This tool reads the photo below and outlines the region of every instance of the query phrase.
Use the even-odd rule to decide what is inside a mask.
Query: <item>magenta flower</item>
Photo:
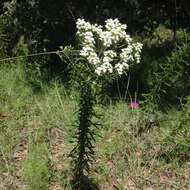
[[[136,101],[132,101],[130,104],[130,108],[133,109],[138,109],[139,107],[139,103]]]

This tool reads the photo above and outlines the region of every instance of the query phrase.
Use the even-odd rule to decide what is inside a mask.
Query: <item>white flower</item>
[[[88,21],[87,23],[84,19],[77,19],[76,26],[77,24],[77,28],[78,30],[82,30],[86,31],[91,30],[91,25]]]
[[[125,24],[121,24],[118,19],[109,19],[104,22],[106,23],[105,28],[109,31],[111,31],[115,29],[126,30],[127,26]]]
[[[80,50],[80,55],[85,57],[89,56],[91,52],[94,52],[93,48],[89,46],[85,46],[81,49],[83,50]]]
[[[89,57],[88,55],[87,59],[89,62],[90,63],[94,65],[96,65],[100,63],[100,59],[99,58],[95,52],[90,52]]]
[[[112,44],[112,40],[113,42],[112,37],[112,36],[110,32],[108,31],[102,31],[104,32],[100,33],[100,40],[104,43],[102,44],[106,47],[110,47]]]
[[[125,39],[126,33],[125,31],[127,27],[125,24],[121,24],[118,19],[113,19],[115,20],[110,19],[109,18],[106,22],[105,28],[111,33],[112,42],[116,43],[123,39]]]
[[[85,31],[84,40],[83,44],[86,45],[86,44],[90,46],[93,46],[95,44],[95,40],[93,36],[93,33],[89,31],[87,31],[86,33]]]
[[[119,75],[123,74],[123,65],[119,63],[115,65],[115,68]]]
[[[94,24],[95,25],[91,25],[92,31],[100,36],[103,31],[102,28],[104,28],[100,25]]]
[[[77,34],[80,40],[82,47],[80,51],[80,55],[84,57],[88,62],[90,64],[94,66],[94,72],[98,75],[102,75],[114,73],[118,75],[122,75],[128,69],[130,64],[135,62],[138,63],[140,62],[140,55],[142,48],[142,43],[134,43],[130,35],[126,34],[126,30],[127,26],[125,24],[121,24],[118,19],[109,19],[105,21],[105,31],[101,25],[91,24],[83,19],[78,19],[76,25],[77,23]],[[118,43],[124,45],[124,49],[118,49],[121,51],[115,51],[114,47],[117,47]],[[119,61],[116,63],[114,62]]]
[[[130,37],[131,36],[126,34],[125,36],[125,40],[129,45],[132,41],[132,38]]]
[[[100,69],[99,67],[95,69],[95,73],[98,75],[101,75],[102,71],[101,72],[101,67]]]
[[[133,63],[134,59],[132,55],[133,51],[133,47],[134,46],[130,45],[128,47],[121,50],[122,51],[120,55],[120,57],[123,62],[127,62],[127,63],[131,61],[132,61]]]
[[[123,74],[125,70],[126,70],[130,67],[129,66],[126,62],[119,62],[121,63],[117,63],[115,66],[115,68],[119,75]]]
[[[108,50],[104,52],[104,56],[106,56],[107,58],[107,56],[113,59],[113,58],[117,56],[117,54],[112,50]]]

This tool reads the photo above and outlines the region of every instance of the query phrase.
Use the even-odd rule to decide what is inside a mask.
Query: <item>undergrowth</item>
[[[5,190],[24,189],[39,190],[37,189],[62,190],[71,190],[70,177],[72,172],[71,168],[69,155],[71,148],[70,142],[74,133],[73,123],[76,121],[77,98],[68,93],[62,84],[57,80],[42,86],[41,92],[34,93],[30,86],[26,85],[21,66],[12,64],[13,65],[1,65],[0,72],[0,189]],[[102,121],[103,125],[99,130],[100,136],[97,140],[97,146],[95,150],[94,161],[90,175],[94,184],[103,190],[127,189],[131,190],[135,189],[163,189],[188,190],[190,186],[189,180],[190,176],[189,141],[189,112],[190,108],[188,99],[181,110],[171,109],[164,113],[158,112],[151,114],[145,113],[141,108],[137,109],[131,110],[127,102],[110,100],[104,108],[101,108],[103,115]]]

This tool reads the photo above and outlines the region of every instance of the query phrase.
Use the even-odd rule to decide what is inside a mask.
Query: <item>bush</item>
[[[179,42],[177,47],[175,51],[173,51],[170,55],[162,57],[158,59],[148,56],[145,57],[144,62],[145,63],[144,76],[145,79],[143,79],[148,88],[147,92],[145,95],[145,101],[146,105],[150,105],[154,107],[153,109],[158,106],[166,108],[166,105],[175,104],[179,105],[180,101],[183,101],[185,97],[187,97],[190,93],[190,61],[189,63],[190,57],[190,44],[187,38],[186,33],[180,34],[184,38],[182,43],[182,37],[179,37]]]
[[[167,148],[162,156],[163,157],[164,157],[166,161],[176,161],[180,163],[187,162],[185,161],[189,162],[190,160],[190,146],[189,148],[190,140],[190,130],[189,126],[190,120],[190,96],[188,96],[186,105],[184,106],[183,110],[178,112],[175,114],[170,114],[170,118],[168,118],[165,124],[167,126],[163,130],[164,143],[164,147],[168,147]]]
[[[149,51],[155,54],[156,55],[162,55],[166,53],[173,48],[173,43],[174,35],[172,30],[168,28],[163,25],[159,25],[152,33],[153,34],[146,38],[144,40],[145,47],[147,47],[148,51]]]

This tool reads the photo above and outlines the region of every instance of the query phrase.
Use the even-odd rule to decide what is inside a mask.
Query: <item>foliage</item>
[[[163,131],[163,138],[164,136],[163,142],[164,144],[167,148],[163,154],[162,157],[163,158],[168,162],[176,161],[182,164],[189,161],[190,159],[189,153],[190,151],[189,145],[190,141],[190,131],[189,127],[190,119],[190,99],[188,96],[185,106],[184,106],[182,111],[172,115],[172,116],[167,122],[167,127],[162,129]]]
[[[4,45],[4,41],[5,37],[4,34],[3,36],[1,32],[0,39],[0,50],[1,48],[0,53],[0,59],[3,59],[5,55]],[[1,64],[2,64],[2,63],[1,62]]]
[[[167,109],[168,104],[175,104],[180,105],[181,100],[183,102],[184,98],[189,95],[190,91],[189,90],[189,79],[190,81],[189,74],[189,55],[190,47],[189,42],[187,37],[187,33],[183,32],[180,32],[176,35],[179,36],[179,41],[176,50],[170,53],[169,55],[157,58],[157,61],[148,56],[144,58],[144,66],[145,66],[144,71],[146,72],[144,76],[144,83],[148,85],[148,91],[145,95],[145,105],[149,105],[152,104],[152,109],[160,107]],[[145,69],[150,65],[149,69]],[[148,62],[147,64],[146,66],[146,62]]]
[[[19,65],[11,64],[0,68],[0,114],[0,185],[1,189],[28,189],[27,175],[32,174],[30,165],[39,166],[43,166],[39,171],[47,171],[44,166],[48,167],[48,183],[48,188],[66,189],[71,190],[70,177],[72,174],[70,163],[69,153],[72,147],[69,141],[73,140],[72,135],[76,129],[72,124],[77,120],[77,114],[73,114],[78,110],[78,103],[74,93],[69,95],[66,88],[59,80],[52,81],[51,85],[43,84],[42,92],[34,93],[22,78]],[[116,188],[125,189],[146,189],[150,188],[163,189],[167,188],[176,190],[189,188],[189,153],[183,142],[188,143],[188,139],[186,134],[178,128],[176,133],[172,131],[185,114],[187,123],[181,128],[188,132],[188,125],[189,121],[186,106],[182,112],[174,108],[166,113],[156,112],[151,119],[150,114],[145,114],[141,108],[141,104],[139,110],[131,110],[128,103],[124,101],[114,101],[110,100],[104,107],[98,108],[98,113],[100,113],[100,109],[103,116],[101,120],[103,126],[97,129],[101,137],[96,136],[96,143],[94,159],[96,164],[91,165],[90,178],[103,189],[112,189]],[[175,149],[176,141],[178,144],[179,152]],[[34,174],[34,180],[39,173]],[[32,161],[35,156],[36,164]],[[30,171],[26,175],[25,170]],[[48,142],[44,146],[44,141]],[[46,154],[46,149],[48,152],[48,157]],[[40,176],[46,176],[41,173]],[[172,149],[173,154],[170,153]]]
[[[25,1],[15,0],[1,0],[0,5],[0,58],[11,56],[24,56],[12,61],[5,61],[0,63],[1,74],[0,85],[1,90],[0,94],[1,100],[0,109],[8,110],[8,115],[0,110],[1,134],[2,139],[0,149],[0,159],[5,165],[0,175],[8,175],[11,186],[6,188],[11,189],[14,185],[11,181],[14,177],[11,170],[15,170],[16,164],[11,164],[13,151],[20,138],[20,134],[25,126],[42,126],[52,130],[62,127],[68,132],[66,126],[70,126],[73,118],[72,114],[75,108],[69,110],[70,114],[65,114],[65,107],[69,109],[64,96],[65,91],[57,86],[51,87],[46,93],[52,94],[45,96],[32,95],[32,91],[27,85],[32,84],[33,89],[40,89],[44,92],[44,86],[43,81],[51,81],[52,77],[61,74],[65,82],[69,77],[71,86],[80,89],[78,116],[75,120],[79,130],[77,134],[77,139],[93,142],[93,131],[95,104],[101,102],[106,86],[116,79],[121,79],[119,75],[123,74],[131,63],[126,61],[131,55],[121,56],[122,50],[131,51],[125,43],[125,47],[115,47],[113,42],[110,47],[104,48],[116,39],[104,35],[110,33],[101,27],[105,19],[112,18],[119,18],[124,24],[128,23],[129,33],[138,40],[142,39],[144,44],[143,61],[134,67],[132,80],[129,86],[130,90],[135,91],[137,82],[139,97],[144,93],[144,103],[146,110],[155,116],[158,109],[167,110],[168,105],[175,104],[182,110],[171,113],[171,117],[166,117],[165,123],[159,122],[163,127],[163,138],[159,137],[161,133],[156,121],[152,121],[151,114],[147,114],[147,122],[142,112],[130,114],[130,110],[126,109],[122,110],[123,116],[119,108],[110,113],[117,115],[114,119],[110,117],[106,124],[106,135],[111,136],[108,140],[110,146],[106,146],[106,137],[103,149],[104,154],[101,163],[97,163],[98,174],[102,175],[104,179],[109,178],[106,174],[115,169],[104,165],[115,159],[116,166],[124,176],[124,165],[127,172],[131,173],[127,183],[131,184],[127,188],[135,181],[135,188],[149,188],[149,181],[156,182],[150,175],[161,181],[162,174],[154,174],[159,170],[167,173],[166,169],[160,169],[163,163],[160,157],[173,164],[177,174],[177,166],[173,160],[180,164],[189,160],[189,133],[188,129],[189,117],[189,99],[184,107],[185,100],[190,94],[190,66],[189,62],[190,58],[189,18],[190,10],[188,0],[179,1],[173,0],[164,1],[128,0],[99,0],[63,1],[59,0],[55,3],[51,0],[42,1],[38,0]],[[29,184],[34,184],[34,189],[47,188],[48,173],[47,160],[33,155],[40,155],[43,150],[33,147],[26,162],[26,175]],[[81,176],[88,171],[87,154],[91,155],[90,151],[77,158],[80,151],[75,151],[75,171]],[[61,45],[67,45],[72,44],[75,48],[70,47],[62,49],[63,63],[57,55],[27,58],[30,53],[34,53],[55,50]],[[100,31],[82,29],[81,35],[75,36],[77,29],[75,25],[76,18],[83,18],[93,23],[98,23],[95,28]],[[78,144],[76,150],[93,149],[93,145]],[[38,184],[32,182],[39,165],[41,168],[37,176],[42,179]],[[181,188],[176,180],[170,188]],[[116,49],[107,57],[104,52],[112,50],[112,46]],[[36,97],[42,98],[41,103],[36,103]],[[137,56],[133,53],[135,61],[139,62]],[[127,189],[119,184],[115,185],[119,188]],[[86,51],[85,47],[91,47],[90,52]],[[98,65],[93,65],[95,59]],[[80,164],[85,160],[86,165]],[[134,43],[133,50],[138,43]],[[185,182],[183,187],[188,188]],[[40,117],[40,123],[36,122]],[[32,104],[37,105],[34,109]],[[34,158],[35,164],[30,157]],[[119,175],[116,170],[115,176]],[[124,42],[119,41],[120,45]],[[163,166],[167,168],[168,164]]]
[[[30,45],[27,43],[25,38],[23,37],[25,36],[21,36],[17,43],[17,45],[13,48],[12,53],[12,55],[15,57],[10,61],[12,62],[16,62],[14,63],[19,64],[22,69],[22,74],[26,83],[31,86],[31,88],[35,91],[37,91],[41,89],[42,85],[43,82],[47,82],[49,77],[48,74],[46,65],[48,61],[48,57],[42,56],[35,56],[37,57],[30,56]]]
[[[24,171],[25,175],[24,175],[27,182],[28,188],[30,190],[34,190],[34,189],[38,190],[43,189],[41,190],[46,190],[48,189],[49,175],[47,159],[47,158],[44,157],[47,156],[47,149],[44,143],[43,145],[34,146],[32,151],[29,153],[27,158],[25,162]]]
[[[93,160],[94,152],[94,146],[93,144],[95,140],[95,132],[93,128],[94,127],[98,127],[98,125],[97,124],[92,122],[92,117],[95,116],[93,108],[94,102],[94,100],[90,85],[90,84],[86,83],[81,84],[80,95],[79,105],[78,116],[78,121],[76,122],[76,126],[78,130],[76,137],[76,144],[75,148],[71,151],[71,157],[73,158],[74,170],[74,181],[78,184],[74,184],[75,188],[78,189],[83,189],[84,187],[84,176],[88,174],[90,170],[90,164]]]
[[[174,47],[175,41],[174,36],[174,32],[170,29],[168,28],[164,25],[161,24],[153,30],[151,35],[147,36],[143,41],[144,45],[146,49],[146,53],[148,54],[152,54],[152,58],[154,56],[159,57],[168,55]]]
[[[48,0],[45,2],[37,0],[26,1],[10,0],[12,1],[4,0],[1,3],[1,16],[4,22],[3,26],[5,29],[8,36],[9,44],[9,52],[16,44],[20,36],[24,35],[32,46],[31,51],[35,51],[42,52],[44,48],[48,51],[57,49],[61,45],[75,44],[75,34],[76,28],[75,23],[75,19],[79,17],[101,24],[108,18],[119,18],[124,23],[128,23],[129,32],[133,34],[138,34],[144,38],[149,37],[152,33],[160,24],[164,25],[172,31],[176,28],[189,28],[188,18],[189,12],[188,0],[181,1],[176,4],[174,0],[154,2],[134,0],[120,0],[116,2],[112,0],[96,0],[92,2],[84,0],[80,1],[63,1],[59,0],[54,5],[52,0]],[[53,68],[56,68],[57,64],[61,69],[62,66],[58,60],[53,56],[54,63],[50,59],[51,66],[53,63]]]
[[[106,18],[119,18],[122,22],[128,24],[128,30],[130,34],[135,35],[139,38],[145,39],[143,43],[149,47],[146,52],[155,62],[158,56],[154,57],[155,53],[159,56],[168,55],[168,51],[172,50],[177,33],[175,32],[179,29],[183,30],[184,29],[189,30],[189,26],[188,17],[190,12],[188,4],[188,0],[178,2],[173,0],[154,2],[134,0],[120,0],[116,2],[112,0],[101,0],[87,1],[64,1],[58,0],[55,5],[52,0],[48,0],[45,2],[37,0],[27,1],[9,0],[3,0],[1,3],[1,17],[3,30],[7,36],[8,45],[6,48],[11,56],[13,47],[14,48],[22,35],[24,37],[25,41],[29,46],[29,52],[39,52],[55,50],[61,45],[66,45],[70,44],[74,45],[77,43],[75,34],[76,30],[75,22],[78,17],[87,19],[94,23],[102,24]],[[65,62],[61,62],[59,58],[53,55],[54,56],[48,56],[48,59],[44,58],[30,59],[29,68],[32,67],[31,72],[33,76],[38,75],[40,80],[45,80],[50,81],[53,76],[62,75],[64,81],[67,81],[68,76],[67,67]],[[38,78],[36,82],[34,79],[34,84],[39,87],[41,85]],[[141,77],[137,78],[139,85],[144,78]],[[142,87],[143,92],[147,90],[143,85]],[[142,75],[140,71],[136,76]],[[147,69],[151,68],[150,62]],[[132,91],[135,87],[130,87]]]
[[[2,14],[0,15],[1,29],[2,34],[6,35],[5,36],[4,39],[6,43],[5,42],[4,51],[7,57],[9,54],[9,57],[12,53],[13,48],[17,45],[18,40],[22,35],[23,34],[19,33],[20,31],[20,27],[17,16],[16,17],[15,11],[16,13],[16,9],[17,1],[15,0],[13,0],[9,2],[6,1],[2,3]]]

